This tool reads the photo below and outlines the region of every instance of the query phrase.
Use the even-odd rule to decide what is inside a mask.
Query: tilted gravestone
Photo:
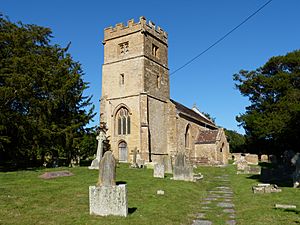
[[[156,163],[155,165],[154,163],[154,171],[153,176],[157,178],[164,178],[165,169],[164,165],[160,163]]]
[[[104,216],[113,215],[126,217],[128,215],[128,211],[127,190],[125,184],[117,185],[115,180],[116,174],[116,162],[113,156],[111,151],[107,151],[101,160],[99,168],[99,178],[97,186],[90,186],[89,189],[90,214]]]
[[[192,181],[196,181],[194,179],[193,172],[193,168],[192,166],[187,164],[186,162],[184,153],[180,152],[179,152],[176,157],[175,160],[175,164],[173,170],[173,179],[176,180]]]

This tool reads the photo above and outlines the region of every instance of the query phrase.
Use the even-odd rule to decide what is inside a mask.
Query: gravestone
[[[126,217],[128,215],[128,211],[127,190],[125,184],[116,185],[115,176],[116,178],[116,162],[113,156],[111,151],[107,151],[101,160],[99,168],[99,178],[97,186],[89,186],[89,192],[90,214],[93,215],[107,216],[109,215],[122,216]]]
[[[292,165],[296,166],[295,167],[295,170],[293,174],[293,180],[294,188],[300,187],[300,153],[296,153],[298,154],[295,154],[293,158],[291,160]]]
[[[254,154],[246,154],[245,156],[245,160],[249,163],[247,164],[258,165],[258,155]]]
[[[155,164],[154,165],[154,171],[153,176],[157,178],[164,178],[165,168],[163,164],[157,163]]]
[[[74,174],[68,171],[56,171],[52,172],[47,172],[39,176],[40,178],[45,179],[51,179],[59,177],[73,176]]]
[[[261,174],[261,167],[255,166],[247,166],[243,168],[245,169],[243,170],[239,170],[238,169],[237,174],[257,174],[257,175]]]
[[[249,165],[248,167],[248,162],[242,157],[241,159],[236,162],[237,168],[237,170],[245,170],[247,168],[248,170]]]
[[[104,142],[107,141],[106,134],[106,125],[104,124],[102,124],[99,129],[99,133],[96,138],[98,142],[96,157],[93,161],[92,160],[91,166],[87,167],[90,169],[99,169],[99,164],[101,160],[103,153],[104,146]]]
[[[137,147],[135,147],[133,151],[132,149],[132,156],[133,154],[131,166],[133,168],[139,168],[137,162]]]
[[[184,153],[180,152],[179,152],[175,159],[175,163],[173,173],[173,179],[176,180],[192,181],[196,181],[194,179],[193,172],[193,168],[192,166],[187,164],[186,162]]]
[[[268,155],[263,154],[262,156],[261,154],[260,161],[263,162],[268,162]]]
[[[171,157],[168,155],[164,155],[162,159],[164,167],[165,167],[165,173],[170,173],[170,175],[173,171],[172,170],[172,164]]]

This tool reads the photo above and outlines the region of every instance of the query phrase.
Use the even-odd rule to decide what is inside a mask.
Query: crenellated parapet
[[[145,17],[141,16],[139,19],[139,22],[134,23],[134,19],[128,20],[127,25],[126,27],[123,23],[119,23],[114,26],[114,27],[110,26],[110,27],[104,29],[104,42],[121,36],[125,36],[136,32],[143,32],[147,34],[147,33],[157,38],[166,44],[167,44],[167,34],[161,27],[157,26],[151,21],[147,21]]]

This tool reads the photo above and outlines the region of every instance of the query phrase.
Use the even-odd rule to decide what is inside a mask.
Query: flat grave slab
[[[68,171],[56,171],[52,172],[46,172],[43,174],[39,176],[39,178],[46,179],[53,179],[58,177],[62,177],[73,176],[74,174]]]

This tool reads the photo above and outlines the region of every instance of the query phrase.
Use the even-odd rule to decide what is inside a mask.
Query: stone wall
[[[204,164],[205,164],[204,158],[205,159],[209,160],[207,164],[221,164],[225,165],[228,164],[229,150],[229,143],[228,143],[223,129],[219,129],[219,131],[215,142],[213,143],[196,144],[195,149],[196,153],[195,156],[200,163],[202,159]]]
[[[106,111],[108,115],[106,120],[108,128],[107,135],[110,136],[110,140],[111,148],[115,157],[115,158],[119,159],[119,151],[118,146],[121,141],[125,141],[127,143],[128,155],[128,161],[130,161],[129,154],[135,147],[139,150],[142,150],[140,141],[141,137],[140,120],[140,108],[135,106],[139,105],[140,100],[139,96],[134,96],[125,98],[113,99],[100,102],[106,105]],[[130,129],[130,134],[126,135],[118,135],[117,133],[116,120],[115,115],[119,108],[125,106],[129,111],[130,118],[131,122]]]
[[[167,105],[166,103],[150,97],[148,99],[149,123],[149,127],[150,133],[149,131],[150,148],[152,159],[157,162],[157,157],[154,156],[157,155],[167,154],[167,128],[165,114],[166,116],[166,109]]]

